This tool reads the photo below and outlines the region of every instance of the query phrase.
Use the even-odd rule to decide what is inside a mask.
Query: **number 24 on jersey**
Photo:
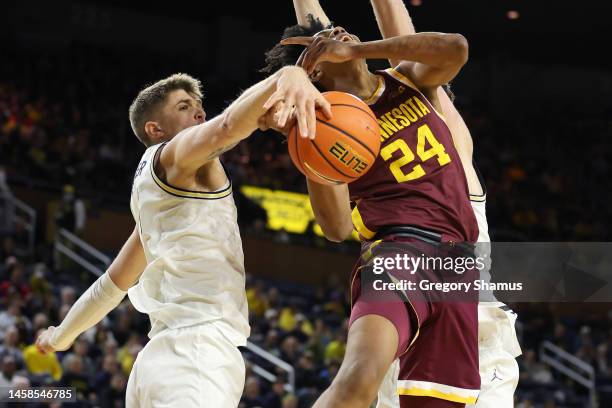
[[[400,183],[417,179],[427,174],[421,165],[417,164],[412,167],[412,171],[405,173],[401,168],[415,160],[415,155],[404,139],[397,139],[380,150],[380,155],[386,161],[390,160],[394,153],[399,150],[402,154],[402,156],[391,162],[389,168],[396,180]],[[445,152],[444,146],[436,139],[428,125],[426,124],[419,127],[417,133],[417,142],[416,153],[422,162],[424,162],[436,156],[439,165],[443,166],[449,163],[451,160],[450,156]],[[425,148],[427,143],[430,148]]]

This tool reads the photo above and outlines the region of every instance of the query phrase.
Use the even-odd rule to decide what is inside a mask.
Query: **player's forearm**
[[[76,301],[60,325],[56,328],[50,341],[50,343],[55,350],[66,350],[80,334],[92,327],[100,321],[112,310],[120,303],[125,296],[126,292],[118,288],[111,279],[109,274],[105,273]]]
[[[304,26],[309,26],[308,15],[312,15],[315,19],[319,19],[325,28],[331,23],[329,19],[322,8],[318,0],[293,0],[294,7],[297,19],[299,25]]]
[[[243,92],[222,114],[223,118],[222,126],[223,130],[221,137],[225,139],[222,143],[226,146],[235,144],[247,137],[258,127],[258,119],[265,114],[266,110],[263,105],[276,89],[276,85],[278,80],[284,71],[280,70],[274,74]]]
[[[336,186],[323,185],[307,180],[309,195],[315,218],[321,227],[326,238],[335,242],[340,242],[346,239],[351,233],[353,229],[351,218],[350,199],[347,185],[343,184]]]
[[[419,34],[407,35],[353,45],[353,58],[384,59],[418,62],[433,67],[444,68],[462,66],[467,61],[468,53],[467,39],[459,34],[427,33],[417,33]]]
[[[381,34],[384,39],[389,38],[417,33],[403,0],[371,0],[372,5],[375,15],[378,27]],[[389,59],[391,66],[396,66],[402,61],[397,59]]]
[[[383,38],[390,38],[405,35],[415,34],[416,32],[414,25],[403,0],[371,0],[372,5],[380,32]]]
[[[175,172],[182,174],[191,174],[203,164],[219,156],[253,133],[259,126],[258,121],[266,112],[264,104],[277,88],[277,83],[287,70],[301,70],[296,67],[286,67],[246,90],[219,116],[203,124],[186,131],[174,148],[171,161],[164,163],[165,168],[171,169],[171,175]],[[162,160],[164,159],[162,151]]]

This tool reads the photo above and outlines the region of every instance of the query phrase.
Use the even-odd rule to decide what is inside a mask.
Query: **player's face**
[[[363,62],[357,60],[353,60],[342,63],[336,63],[324,62],[319,64],[318,67],[322,74],[329,77],[333,77],[342,76],[348,70],[352,70],[354,66]],[[324,37],[339,41],[351,43],[361,43],[360,39],[355,35],[348,32],[341,26],[335,27],[323,30],[315,34],[314,37]]]
[[[194,94],[190,94],[183,89],[173,91],[168,95],[167,100],[162,110],[162,116],[163,120],[160,122],[166,134],[173,136],[177,134],[181,131],[189,127],[204,123],[206,115],[203,109],[201,99]]]
[[[359,43],[360,41],[357,36],[346,31],[346,29],[340,26],[322,30],[314,35],[316,37],[324,37],[340,41],[347,42]]]

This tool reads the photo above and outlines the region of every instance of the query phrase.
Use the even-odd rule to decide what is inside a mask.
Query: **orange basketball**
[[[331,185],[351,182],[362,176],[371,168],[380,150],[380,133],[378,123],[371,109],[361,100],[355,96],[345,92],[330,91],[322,94],[330,103],[333,116],[330,121],[319,111],[317,111],[317,123],[315,139],[301,138],[296,124],[291,130],[288,139],[289,153],[294,164],[304,175],[314,182]]]

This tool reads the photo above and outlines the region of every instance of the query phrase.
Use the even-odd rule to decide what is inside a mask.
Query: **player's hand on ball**
[[[292,111],[289,118],[286,122],[284,127],[277,127],[278,118],[285,105],[284,101],[279,101],[271,108],[258,120],[259,130],[264,131],[271,129],[276,131],[282,134],[286,137],[294,124],[295,124],[295,119]]]
[[[269,109],[282,100],[284,104],[280,110],[275,114],[276,128],[285,128],[288,120],[293,115],[298,123],[299,132],[302,137],[314,139],[316,128],[316,116],[315,109],[319,108],[329,120],[332,116],[330,104],[314,86],[311,82],[303,69],[296,67],[288,67],[283,69],[277,81],[276,91],[270,97],[264,105],[264,109]]]
[[[291,37],[281,41],[281,45],[303,45],[307,47],[298,60],[297,65],[303,67],[309,75],[312,74],[317,65],[322,62],[326,62],[339,63],[351,60],[355,58],[356,44],[323,37]]]
[[[63,350],[59,350],[55,348],[51,345],[51,341],[54,331],[55,333],[56,327],[54,326],[49,326],[46,330],[42,331],[37,338],[35,344],[38,350],[44,354],[49,352],[60,351],[65,351]]]

